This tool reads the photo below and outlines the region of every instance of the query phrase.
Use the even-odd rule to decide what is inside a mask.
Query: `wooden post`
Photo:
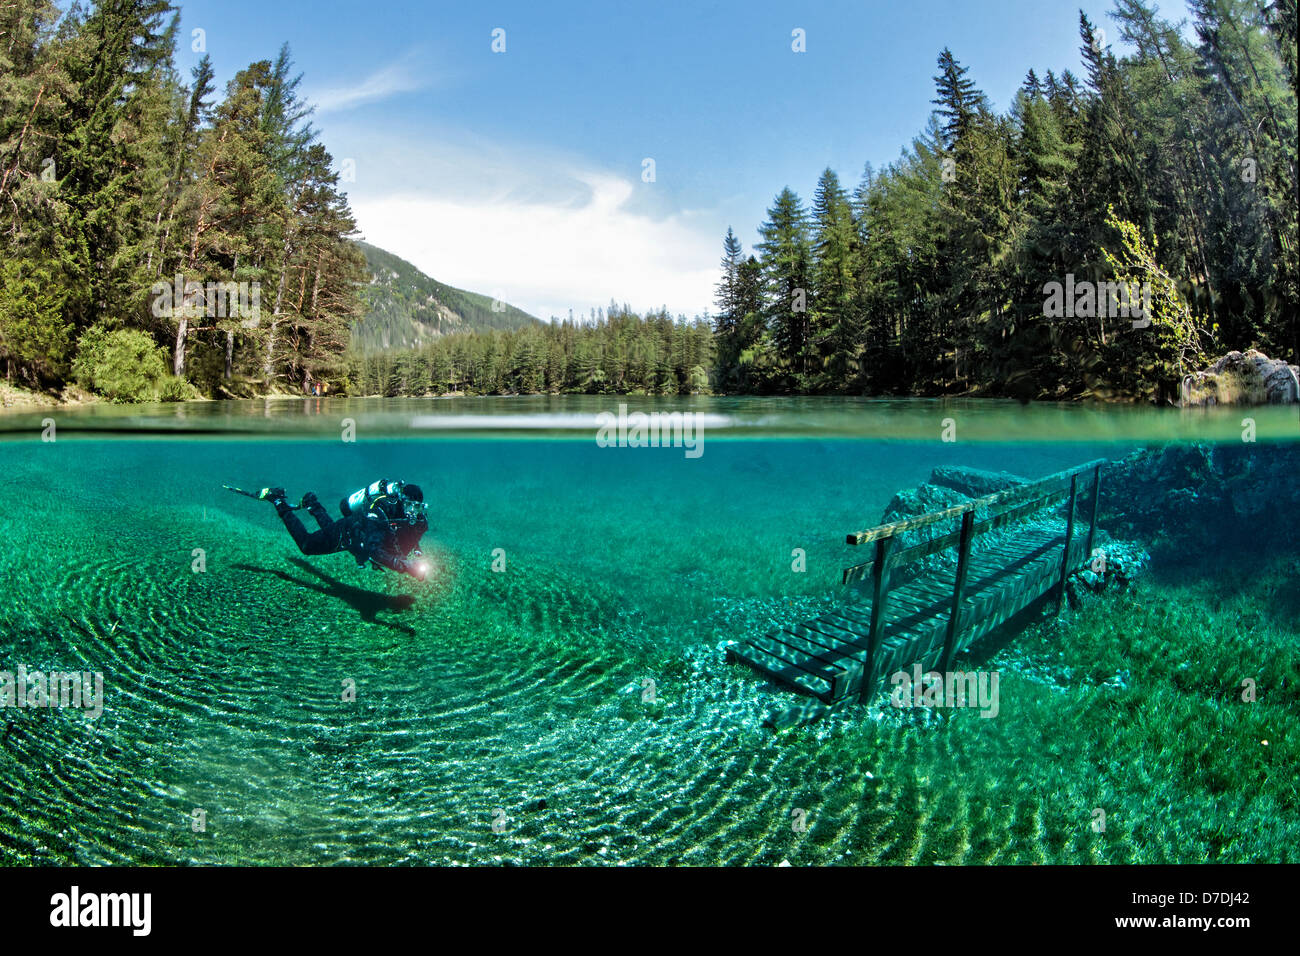
[[[1068,509],[1067,526],[1057,598],[1056,611],[1057,616],[1062,612],[1065,597],[1066,581],[1070,571],[1070,554],[1075,517],[1078,475],[1071,475],[1071,482]]]
[[[1090,526],[1085,551],[1085,560],[1091,560],[1097,525],[1098,510],[1099,504],[1100,464],[1094,468],[1094,477],[1091,501]]]
[[[876,554],[873,566],[873,595],[870,626],[868,636],[868,647],[860,689],[860,699],[864,704],[869,703],[874,689],[874,672],[883,626],[890,574],[888,565],[894,544],[893,535],[887,535],[876,540]]]
[[[974,520],[974,507],[963,514],[960,534],[959,555],[954,585],[953,602],[947,629],[941,666],[941,670],[945,673],[949,671],[960,627],[961,605],[967,573]]]

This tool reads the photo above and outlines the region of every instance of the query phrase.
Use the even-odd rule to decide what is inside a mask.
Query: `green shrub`
[[[88,330],[79,339],[77,356],[73,367],[74,375],[79,383],[100,393],[117,402],[146,402],[164,400],[179,400],[187,396],[188,384],[168,373],[166,351],[156,345],[151,337],[142,331],[126,329],[109,331],[97,326]]]
[[[92,391],[95,387],[95,369],[99,366],[102,356],[105,338],[110,332],[105,327],[96,325],[87,330],[78,338],[76,354],[72,366],[73,379],[82,387]]]
[[[184,401],[196,399],[199,395],[197,388],[190,383],[185,378],[169,375],[161,381],[159,391],[158,400],[163,402]]]
[[[52,272],[38,267],[26,260],[10,260],[0,267],[0,340],[9,354],[25,363],[34,363],[56,372],[64,370],[70,350],[72,326],[63,320],[63,308],[67,295]]]

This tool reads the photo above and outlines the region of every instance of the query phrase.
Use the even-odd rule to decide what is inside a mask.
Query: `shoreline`
[[[461,392],[431,393],[415,396],[353,395],[341,393],[318,395],[277,392],[240,398],[220,398],[202,397],[162,403],[179,406],[235,401],[347,399],[378,400],[393,398],[404,400],[419,399],[527,398],[534,397],[678,398],[730,398],[777,399],[837,398],[900,399],[938,399],[1004,401],[1019,401],[1022,405],[1143,406],[1154,408],[1187,409],[1207,406],[1201,403],[1154,403],[1135,396],[1119,396],[1104,398],[1093,396],[1075,396],[1053,399],[1021,399],[975,392],[895,395],[891,394],[855,395],[836,393],[728,393],[700,392],[687,395],[650,394],[645,392],[559,392],[541,391],[525,393],[479,394]],[[68,386],[59,394],[34,391],[0,382],[0,414],[11,413],[18,414],[102,406],[128,407],[161,404],[156,402],[115,402],[74,386]],[[1244,409],[1267,406],[1277,403],[1211,402],[1209,406],[1235,407]]]

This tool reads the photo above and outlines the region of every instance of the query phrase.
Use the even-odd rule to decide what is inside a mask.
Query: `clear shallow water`
[[[1259,442],[1300,439],[1300,412],[1294,407],[1172,409],[1143,406],[1086,406],[1075,404],[1022,404],[1000,400],[817,398],[781,397],[766,398],[603,396],[525,396],[498,398],[397,399],[291,398],[130,406],[99,404],[73,410],[37,411],[0,415],[0,434],[37,433],[48,418],[66,432],[167,432],[187,434],[341,435],[345,420],[353,422],[357,438],[521,435],[591,438],[601,413],[617,414],[621,404],[630,412],[691,412],[704,417],[707,434],[733,438],[813,437],[937,441],[950,418],[957,442],[1056,442],[1240,441],[1245,417],[1254,421]]]
[[[1104,767],[1117,742],[1079,740],[1077,715],[1100,705],[1095,688],[1061,676],[1059,660],[1030,636],[1007,652],[1000,719],[959,712],[941,726],[889,708],[854,709],[784,733],[763,724],[799,699],[722,662],[722,643],[811,616],[840,598],[839,569],[858,560],[843,534],[876,524],[893,493],[924,481],[938,464],[961,464],[1036,477],[1196,425],[1239,442],[1241,417],[1131,414],[979,403],[720,400],[656,405],[728,417],[695,460],[679,449],[599,448],[585,420],[629,400],[582,399],[240,403],[76,412],[7,420],[14,433],[0,448],[12,498],[0,519],[3,668],[103,671],[107,706],[96,721],[71,711],[8,711],[0,757],[0,860],[7,863],[687,863],[1178,862],[1258,851],[1259,843],[1183,836],[1186,827],[1232,802],[1166,772],[1141,790],[1154,801],[1143,826],[1119,823],[1106,838],[1087,829],[1089,809],[1125,790]],[[382,475],[420,482],[433,508],[425,548],[437,565],[430,584],[357,568],[347,556],[301,557],[268,505],[223,492],[221,483],[317,491],[330,508],[343,494]],[[1189,579],[1159,578],[1146,604],[1229,601],[1229,584],[1183,568]],[[1289,605],[1247,599],[1231,613],[1258,612],[1260,653],[1295,638]],[[1261,442],[1286,442],[1288,419],[1255,409]],[[1079,622],[1094,629],[1142,613],[1117,601]],[[1107,718],[1141,754],[1141,719],[1120,709]],[[1229,789],[1242,815],[1273,819],[1242,782]],[[473,415],[473,428],[411,427],[413,419]],[[59,440],[39,441],[39,417],[55,417]],[[939,441],[942,418],[955,418],[957,442]],[[1275,758],[1293,727],[1268,730]],[[342,418],[356,421],[356,442],[339,440]],[[809,830],[791,828],[793,808],[806,809]],[[806,552],[806,573],[791,570],[794,548]],[[205,833],[190,827],[194,809],[207,812]],[[657,701],[642,702],[643,680],[655,681]],[[356,682],[356,701],[342,700],[344,681]],[[1256,581],[1277,572],[1261,558]]]

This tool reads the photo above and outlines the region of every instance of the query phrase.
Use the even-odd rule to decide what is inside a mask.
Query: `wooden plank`
[[[873,562],[869,561],[856,565],[844,569],[842,576],[842,584],[847,585],[853,584],[865,578],[868,570],[872,567]]]
[[[973,512],[968,512],[963,518],[959,559],[954,584],[952,606],[945,637],[942,670],[947,671],[950,667],[958,629],[960,625],[962,598],[968,570],[974,518]]]
[[[865,661],[866,653],[869,649],[869,621],[865,622],[855,617],[848,617],[837,612],[831,612],[823,616],[824,619],[830,619],[833,624],[836,618],[842,621],[842,625],[846,631],[856,634],[855,644],[860,650],[859,660]]]
[[[863,641],[868,636],[871,616],[869,609],[863,610],[859,605],[839,605],[823,617],[839,617],[852,623],[863,625],[858,635]]]
[[[834,681],[834,669],[823,666],[816,672],[788,658],[789,650],[785,648],[775,648],[761,639],[751,639],[741,645],[736,645],[730,650],[743,649],[736,652],[756,659],[764,670],[790,682],[800,683],[814,689],[819,693],[828,693]]]
[[[1048,508],[1068,495],[1068,489],[1062,488],[1041,494],[1025,503],[1005,512],[977,522],[972,534],[977,537],[1000,527]],[[895,554],[893,560],[893,567],[900,567],[960,544],[961,532],[960,528],[947,534],[921,542]],[[847,585],[863,579],[874,562],[869,561],[844,569],[841,582]]]
[[[1094,471],[1091,499],[1089,529],[1086,545],[1084,550],[1085,560],[1091,560],[1097,527],[1099,496],[1100,474],[1101,466],[1097,465]]]
[[[900,567],[924,558],[953,546],[959,542],[960,536],[960,529],[941,536],[926,540],[897,553],[895,557],[895,566]],[[962,515],[974,513],[968,509]]]
[[[809,630],[810,620],[790,625],[782,630],[791,635],[810,642],[814,645],[820,647],[824,653],[832,655],[837,659],[844,656],[846,651],[840,646],[842,642],[838,642],[815,630]]]
[[[865,531],[846,534],[846,544],[859,545],[887,538],[906,531],[916,530],[946,519],[955,519],[974,505],[976,500],[941,511],[928,513],[900,521],[874,527]]]
[[[768,636],[748,638],[747,643],[772,657],[782,660],[788,665],[799,669],[829,682],[833,681],[835,671],[833,664],[823,661]]]
[[[807,629],[805,625],[795,624],[779,632],[770,632],[765,638],[787,646],[803,654],[821,661],[831,669],[841,666],[845,654],[826,645],[806,638],[798,632]]]
[[[1067,489],[1063,488],[1041,494],[1022,504],[994,516],[975,523],[971,534],[976,537],[1015,521],[1046,509],[1067,496]],[[960,544],[963,530],[959,528],[947,534],[922,542],[896,554],[894,559],[895,567],[900,567],[938,552]],[[973,509],[964,514],[975,513]]]
[[[974,534],[978,536],[1026,516],[1047,508],[1066,497],[1068,492],[1065,488],[1051,492],[1024,504],[982,521],[976,524]]]
[[[865,700],[871,697],[875,659],[881,637],[890,575],[890,557],[895,539],[891,536],[881,538],[877,543],[876,557],[873,569],[873,597],[871,617],[868,632],[867,651],[863,661],[863,679],[860,690],[860,698]]]
[[[826,702],[830,702],[833,684],[827,680],[810,675],[795,668],[779,658],[775,658],[758,648],[747,643],[734,645],[728,648],[727,653],[729,658],[740,661],[758,670],[768,677],[785,683]]]
[[[864,652],[868,650],[866,633],[852,630],[825,615],[801,625],[824,635],[823,639],[836,641],[846,657],[852,657],[860,663]]]
[[[1071,546],[1074,526],[1077,491],[1077,474],[1071,481],[1067,527],[1062,557],[1059,587],[1055,612],[1059,615],[1062,611],[1065,598],[1066,584],[1071,564]]]

